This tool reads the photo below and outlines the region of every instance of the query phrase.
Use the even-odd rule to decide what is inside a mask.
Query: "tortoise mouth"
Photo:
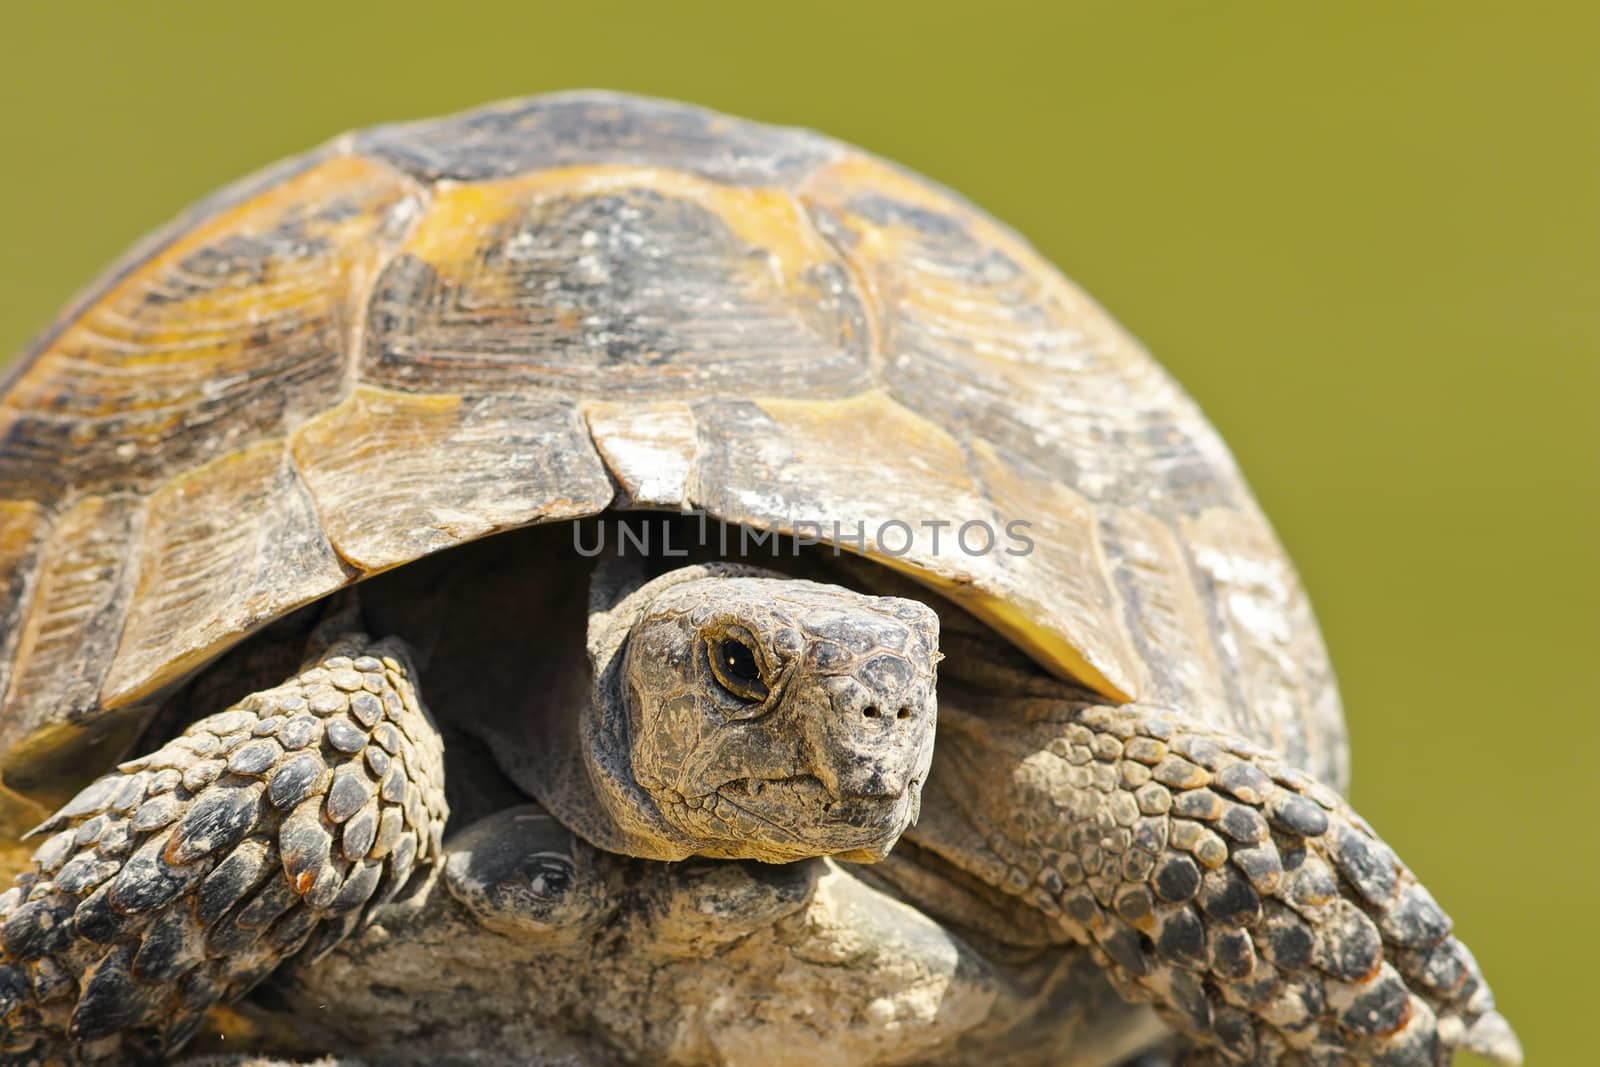
[[[802,774],[773,778],[748,777],[731,780],[718,787],[714,797],[768,823],[776,822],[798,836],[804,836],[807,824],[822,830],[828,828],[858,831],[873,835],[896,834],[908,824],[910,812],[920,791],[920,779],[912,779],[903,791],[870,794],[834,793],[815,775]]]
[[[824,805],[824,813],[829,822],[876,834],[899,834],[910,824],[920,791],[920,782],[913,779],[904,790],[894,794],[847,795]]]
[[[715,793],[735,803],[774,798],[777,791],[788,793],[788,799],[803,801],[818,801],[828,797],[828,791],[820,779],[810,773],[772,778],[748,777],[734,779],[719,786]]]

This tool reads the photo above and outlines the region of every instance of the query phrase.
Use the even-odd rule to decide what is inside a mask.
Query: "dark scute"
[[[1212,1025],[1212,1008],[1201,979],[1198,975],[1185,971],[1175,971],[1169,977],[1173,1006],[1179,1010],[1194,1031],[1209,1032]]]
[[[1256,957],[1249,933],[1241,929],[1211,930],[1209,937],[1213,971],[1223,978],[1236,980],[1249,977],[1255,969]]]
[[[214,957],[239,952],[254,944],[265,930],[291,909],[300,910],[303,906],[285,878],[270,876],[264,885],[246,904],[215,924],[207,933],[208,953]]]
[[[200,969],[190,973],[178,983],[179,1002],[179,1011],[202,1011],[210,1006],[226,992],[226,983],[210,969]]]
[[[1207,769],[1214,772],[1220,769],[1224,758],[1223,752],[1215,742],[1205,737],[1190,735],[1174,741],[1172,746],[1189,759]]]
[[[1267,775],[1254,765],[1242,761],[1228,766],[1219,773],[1216,779],[1216,786],[1225,792],[1249,803],[1258,803],[1266,796],[1272,785]]]
[[[234,924],[243,929],[259,932],[267,927],[292,906],[298,904],[298,896],[286,879],[268,878],[264,887],[235,915]]]
[[[1234,850],[1230,855],[1231,862],[1239,868],[1258,892],[1269,893],[1276,885],[1283,872],[1283,866],[1275,849],[1268,845]]]
[[[86,984],[82,995],[72,1015],[69,1032],[74,1039],[86,1042],[98,1040],[128,1028],[141,1021],[150,1004],[151,991],[140,987],[134,980],[131,971],[135,949],[132,945],[123,945],[112,949],[96,969]]]
[[[470,423],[514,427],[502,448],[530,446],[570,432],[576,397],[659,395],[665,382],[693,382],[697,395],[740,394],[754,377],[768,394],[781,396],[842,395],[871,384],[864,311],[848,274],[816,279],[801,293],[749,272],[748,264],[767,255],[716,211],[689,195],[653,188],[643,177],[637,186],[535,197],[478,238],[474,254],[482,272],[446,271],[405,253],[385,265],[371,297],[360,368],[364,382],[404,391],[444,391],[481,396],[462,417]],[[567,449],[538,456],[540,484],[561,484],[582,501],[594,472]],[[491,331],[455,310],[470,302],[496,323]],[[721,400],[706,400],[719,408],[704,415],[726,433],[741,432],[722,415]],[[702,451],[720,456],[722,446],[707,442]],[[573,269],[576,259],[597,269]],[[386,698],[391,715],[400,702]]]
[[[383,714],[383,704],[371,693],[363,691],[353,694],[350,700],[351,713],[360,723],[364,727],[370,729],[380,720]]]
[[[1185,855],[1174,855],[1162,860],[1155,873],[1154,881],[1157,894],[1164,900],[1175,903],[1189,900],[1200,888],[1201,878],[1198,866],[1193,859]]]
[[[1448,999],[1452,999],[1471,974],[1471,965],[1459,943],[1452,940],[1447,940],[1441,943],[1420,951],[1403,953],[1404,973],[1425,990]]]
[[[82,823],[76,829],[73,841],[78,845],[85,845],[94,842],[107,823],[106,815],[96,815]]]
[[[1334,977],[1350,982],[1362,982],[1378,970],[1383,958],[1381,937],[1372,922],[1351,902],[1341,899],[1330,905],[1328,913],[1315,928],[1317,944],[1315,962],[1323,970]]]
[[[274,737],[287,721],[287,717],[282,715],[268,715],[259,720],[251,728],[251,735],[257,737]]]
[[[1120,891],[1114,901],[1115,910],[1122,918],[1131,923],[1141,924],[1153,914],[1154,903],[1149,889],[1142,885],[1128,886]]]
[[[1268,833],[1267,823],[1260,813],[1253,808],[1238,804],[1231,804],[1226,807],[1216,825],[1223,833],[1237,841],[1248,844],[1253,844],[1266,840]]]
[[[0,1021],[10,1015],[15,1009],[31,1000],[33,995],[33,990],[26,971],[19,967],[0,964]]]
[[[395,804],[400,804],[405,801],[406,793],[406,778],[404,769],[400,761],[394,761],[390,765],[381,782],[380,795],[384,801]]]
[[[1241,872],[1229,865],[1205,874],[1200,895],[1200,904],[1211,917],[1229,926],[1243,926],[1252,924],[1260,917],[1262,906],[1260,900]]]
[[[1071,920],[1084,927],[1092,927],[1099,920],[1101,913],[1097,903],[1091,893],[1085,889],[1080,889],[1068,894],[1062,901],[1063,911]],[[401,866],[398,857],[394,862],[397,872]],[[400,850],[397,846],[396,852],[397,858]]]
[[[264,737],[246,743],[232,753],[229,760],[229,769],[235,773],[246,775],[260,775],[270,770],[283,754],[283,748],[271,737]]]
[[[1286,990],[1299,999],[1303,1014],[1301,1018],[1309,1021],[1321,1018],[1327,1010],[1327,994],[1322,980],[1318,976],[1300,975],[1286,984]]]
[[[1149,972],[1149,961],[1143,949],[1140,935],[1133,929],[1119,926],[1108,936],[1100,939],[1099,944],[1115,962],[1133,977],[1142,977]]]
[[[1449,934],[1452,926],[1449,918],[1438,906],[1426,889],[1417,883],[1410,883],[1401,892],[1397,902],[1378,916],[1379,927],[1385,938],[1395,944],[1406,947],[1421,947],[1439,942]]]
[[[143,846],[133,855],[110,886],[109,901],[116,909],[128,915],[143,914],[167,904],[196,883],[205,873],[204,865],[172,866],[160,855],[166,839],[157,838]]]
[[[70,943],[74,927],[68,922],[74,911],[69,899],[62,896],[50,896],[23,904],[8,918],[0,932],[0,940],[8,956],[17,961],[31,961],[59,951]]]
[[[401,834],[390,855],[390,864],[396,880],[403,885],[409,878],[418,853],[418,842],[414,831],[407,830]],[[1092,897],[1088,897],[1088,903],[1091,916],[1099,914]]]
[[[378,827],[378,812],[376,804],[370,803],[348,820],[343,829],[341,844],[341,850],[346,859],[354,861],[366,855],[374,843]]]
[[[1184,907],[1177,910],[1165,919],[1156,941],[1157,952],[1165,959],[1180,966],[1204,970],[1208,963],[1204,923],[1196,912],[1190,907]]]
[[[136,844],[143,839],[143,834],[135,832],[131,825],[131,820],[125,816],[110,821],[97,840],[95,846],[96,850],[105,857],[120,857],[129,853]]]
[[[61,820],[102,811],[106,806],[117,789],[121,781],[121,775],[109,775],[96,780],[77,794],[50,820],[40,827],[59,825]]]
[[[1172,810],[1174,815],[1192,819],[1213,820],[1223,813],[1223,803],[1216,793],[1204,788],[1196,788],[1179,793],[1174,800]]]
[[[81,896],[117,872],[122,865],[115,860],[104,858],[94,851],[81,853],[62,867],[53,880],[60,889],[75,896]]]
[[[322,757],[316,753],[306,752],[291,758],[275,772],[268,786],[268,795],[273,805],[282,811],[295,807],[312,794],[326,770],[326,765]]]
[[[382,861],[365,861],[356,865],[341,887],[328,910],[336,914],[347,912],[359,908],[367,902],[377,887],[383,870]]]
[[[1250,1063],[1256,1055],[1257,1047],[1254,1025],[1249,1015],[1236,1007],[1224,1006],[1214,1010],[1212,1032],[1219,1047],[1224,1051],[1231,1062]]]
[[[240,925],[238,913],[223,919],[215,924],[206,933],[207,953],[214,957],[228,956],[242,952],[249,948],[260,935],[261,930]]]
[[[1163,817],[1155,816],[1140,817],[1132,828],[1131,845],[1149,856],[1153,867],[1156,857],[1162,853],[1166,846],[1169,827],[1167,820]]]
[[[299,948],[321,917],[318,912],[309,907],[301,906],[292,909],[275,923],[268,932],[266,936],[279,951],[286,955],[291,954]]]
[[[278,731],[278,740],[287,749],[294,750],[303,749],[319,738],[323,731],[321,720],[311,715],[298,715],[289,719]]]
[[[371,923],[381,911],[390,904],[405,886],[406,880],[391,872],[390,876],[381,880],[379,888],[371,899],[362,915],[362,922]]]
[[[328,719],[325,729],[327,740],[336,750],[348,754],[353,754],[361,751],[367,743],[369,735],[352,724],[343,715]]]
[[[164,828],[177,819],[183,813],[183,804],[174,793],[168,792],[153,797],[145,801],[135,813],[132,820],[132,828],[139,832],[150,832]]]
[[[236,905],[268,875],[272,873],[276,865],[277,852],[269,843],[247,841],[219,863],[198,890],[197,915],[203,925],[209,927]]]
[[[1226,986],[1228,1000],[1256,1012],[1264,1010],[1283,994],[1284,981],[1272,967],[1262,967],[1255,970],[1249,978],[1227,981]]]
[[[335,773],[329,792],[326,807],[327,816],[337,823],[343,823],[363,807],[373,796],[374,788],[364,769],[364,765],[358,761],[341,765]]]
[[[1397,872],[1395,860],[1387,848],[1352,827],[1342,827],[1336,833],[1333,844],[1332,855],[1337,867],[1363,897],[1375,903],[1386,903],[1393,898],[1397,884]]]
[[[109,944],[120,938],[138,920],[112,906],[111,899],[112,883],[101,887],[79,904],[73,915],[73,924],[80,938],[98,944]]]
[[[1326,832],[1329,826],[1327,813],[1313,801],[1293,793],[1280,793],[1269,806],[1268,813],[1271,823],[1279,829],[1304,837],[1316,837]]]
[[[1405,1025],[1409,1018],[1411,1010],[1408,991],[1398,975],[1386,967],[1378,980],[1368,989],[1357,995],[1341,1016],[1340,1021],[1345,1028],[1357,1033],[1371,1035],[1383,1035],[1393,1033]]]
[[[1285,865],[1288,873],[1281,895],[1295,905],[1303,907],[1315,906],[1336,896],[1339,892],[1337,883],[1331,870],[1316,857],[1302,853],[1291,853],[1285,857],[1301,861],[1295,866]]]
[[[1384,1047],[1374,1053],[1371,1060],[1371,1067],[1434,1067],[1447,1061],[1436,1026],[1413,1026],[1410,1030],[1392,1041],[1385,1041]]]
[[[177,825],[165,854],[167,861],[177,865],[186,865],[206,857],[231,850],[249,833],[261,815],[263,787],[257,782],[243,783],[235,781],[216,784],[202,792]]]
[[[74,975],[63,966],[54,958],[48,957],[35,968],[33,977],[35,999],[40,1003],[76,995],[78,991],[78,985]]]
[[[188,908],[172,908],[158,915],[146,930],[132,965],[133,975],[144,982],[167,983],[175,981],[203,960],[205,945],[203,931],[196,916]]]
[[[816,134],[730,118],[690,105],[617,93],[571,92],[503,103],[447,118],[370,129],[356,136],[355,148],[427,181],[449,179],[471,181],[506,177],[538,169],[598,163],[621,163],[679,169],[719,181],[743,184],[790,184],[840,149]]]
[[[49,874],[58,869],[71,853],[75,845],[75,833],[70,830],[63,830],[47,839],[34,853],[32,857],[33,861],[44,873]]]
[[[144,799],[149,776],[145,771],[126,776],[121,782],[108,802],[108,807],[115,811],[126,813],[132,812]]]
[[[300,892],[308,891],[329,862],[332,840],[332,835],[316,812],[301,808],[282,824],[279,835],[279,849],[290,886]]]
[[[1264,928],[1260,934],[1263,950],[1276,966],[1285,971],[1300,971],[1310,966],[1315,948],[1315,942],[1311,929],[1294,916],[1285,914],[1273,918]]]

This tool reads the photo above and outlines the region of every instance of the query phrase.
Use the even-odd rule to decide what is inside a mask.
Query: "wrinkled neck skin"
[[[590,593],[587,649],[593,681],[589,704],[579,715],[557,715],[552,746],[564,753],[555,769],[558,779],[543,799],[558,819],[599,849],[646,859],[678,862],[698,853],[699,842],[669,823],[652,797],[636,782],[628,756],[633,747],[633,729],[624,702],[622,676],[627,635],[657,589],[707,576],[707,567],[685,567],[646,584],[643,574],[616,567],[603,567],[596,571]],[[767,574],[754,568],[735,568],[740,573]]]
[[[550,792],[554,813],[600,848],[644,858],[678,861],[691,855],[782,862],[827,855],[865,863],[882,858],[919,814],[920,792],[932,758],[938,617],[919,601],[869,596],[738,565],[721,563],[683,568],[650,581],[602,567],[592,586],[587,645],[593,680],[590,704],[555,744],[565,751]],[[722,633],[737,634],[761,673],[757,694],[735,695],[711,663]]]
[[[579,720],[579,743],[585,756],[586,779],[613,837],[601,847],[642,858],[675,861],[697,854],[701,844],[668,821],[653,797],[636,781],[630,757],[635,741],[635,717],[629,714],[623,680],[628,633],[648,603],[653,590],[702,576],[698,567],[681,569],[655,581],[644,592],[637,589],[608,607],[606,601],[623,591],[600,580],[611,575],[599,575],[590,597],[589,654],[594,681],[591,703]]]

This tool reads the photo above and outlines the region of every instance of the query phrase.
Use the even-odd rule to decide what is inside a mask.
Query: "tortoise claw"
[[[1520,1043],[1508,1021],[1499,1012],[1491,1010],[1478,1018],[1468,1027],[1459,1047],[1507,1067],[1522,1067],[1523,1053]]]

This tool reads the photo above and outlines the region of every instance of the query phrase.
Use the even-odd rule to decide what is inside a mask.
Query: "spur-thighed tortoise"
[[[1521,1056],[1472,960],[1426,892],[1341,799],[1347,760],[1334,679],[1298,580],[1214,430],[1138,345],[1013,234],[947,192],[828,139],[626,96],[575,93],[350,135],[213,197],[118,265],[21,358],[0,398],[0,767],[15,820],[117,759],[195,671],[273,621],[369,576],[500,530],[627,509],[698,510],[730,525],[840,545],[868,559],[826,583],[723,565],[599,572],[584,643],[573,625],[552,660],[539,604],[492,622],[505,641],[529,634],[525,714],[466,715],[453,726],[487,739],[509,777],[595,845],[644,857],[881,858],[922,808],[922,820],[876,869],[907,899],[978,939],[1090,952],[1120,989],[1226,1062],[1439,1063],[1464,1046],[1511,1064]],[[25,1056],[111,1056],[181,1044],[211,1001],[240,995],[280,960],[335,943],[440,853],[445,810],[439,737],[415,697],[407,637],[337,612],[317,633],[315,662],[101,778],[50,818],[30,869],[3,899],[5,1047]],[[941,725],[932,744],[939,619],[945,623]],[[434,705],[476,708],[470,677]],[[522,668],[515,653],[488,664],[502,686]]]

